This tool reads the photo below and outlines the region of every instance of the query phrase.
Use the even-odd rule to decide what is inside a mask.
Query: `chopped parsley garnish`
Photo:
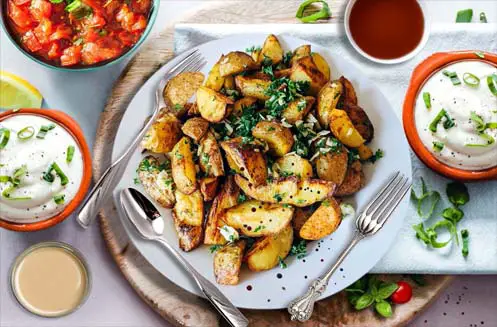
[[[279,255],[278,259],[280,268],[282,269],[286,269],[287,268],[287,264],[285,263],[284,259],[282,259]]]
[[[276,118],[280,118],[283,110],[288,107],[288,104],[300,97],[305,93],[309,86],[309,82],[295,82],[286,77],[282,77],[272,81],[270,85],[264,93],[270,98],[265,102],[265,106],[268,110],[269,115]]]
[[[214,253],[215,252],[221,248],[223,247],[220,245],[213,245],[209,248],[210,252],[210,253]]]
[[[376,162],[380,159],[384,157],[384,153],[382,149],[377,149],[377,150],[368,160],[369,162],[374,163]]]
[[[291,248],[289,254],[298,258],[296,259],[301,259],[305,257],[307,254],[307,250],[306,246],[307,244],[305,240],[301,240],[296,243],[294,241],[294,243]]]
[[[250,47],[245,49],[245,52],[250,53],[257,52],[255,51],[260,51],[261,49],[261,47],[259,46],[252,46]]]
[[[243,193],[241,192],[238,196],[237,201],[238,203],[242,203],[246,201],[247,200],[247,196]]]
[[[254,229],[254,231],[255,233],[260,231],[266,228],[264,225],[260,225],[258,226]]]
[[[461,236],[463,245],[462,249],[462,253],[463,257],[467,257],[469,253],[469,231],[466,229],[462,230],[461,231]]]

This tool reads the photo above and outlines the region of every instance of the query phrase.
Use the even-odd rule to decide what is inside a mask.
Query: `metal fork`
[[[79,223],[82,227],[87,228],[93,221],[101,208],[111,195],[122,176],[130,159],[136,148],[160,112],[161,108],[166,107],[163,97],[163,91],[166,84],[171,78],[180,73],[191,71],[199,71],[207,62],[199,51],[196,49],[181,56],[179,63],[170,69],[160,81],[155,92],[155,103],[152,116],[150,118],[133,140],[128,148],[103,174],[91,191],[88,197],[84,202],[78,214],[77,219]]]
[[[340,255],[335,263],[325,274],[313,281],[305,295],[295,299],[289,304],[288,309],[292,320],[297,320],[302,322],[306,321],[311,317],[313,310],[315,301],[320,297],[325,290],[331,277],[356,244],[365,237],[373,235],[381,229],[411,187],[411,183],[407,177],[397,171],[376,196],[359,215],[356,220],[356,230],[353,238],[350,243]]]

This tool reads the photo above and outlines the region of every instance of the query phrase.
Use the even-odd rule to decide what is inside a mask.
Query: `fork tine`
[[[183,65],[176,68],[178,69],[171,73],[175,75],[182,73],[186,71],[192,71],[193,69],[196,65],[198,63],[203,59],[201,55],[199,55],[191,58],[191,60],[190,60]]]
[[[395,172],[390,179],[386,184],[380,191],[376,196],[363,211],[365,214],[371,207],[371,206],[375,204],[376,202],[390,186],[400,173],[400,171]]]
[[[198,49],[196,49],[189,54],[183,59],[174,67],[167,73],[170,74],[175,74],[177,70],[183,67],[192,61],[197,61],[197,58],[202,55],[198,52]]]
[[[383,201],[373,213],[371,213],[372,219],[376,220],[379,224],[379,219],[383,216],[384,212],[390,207],[390,205],[395,199],[400,192],[408,182],[408,179],[406,178],[402,175],[400,180],[399,181],[392,189],[389,193],[387,198]]]

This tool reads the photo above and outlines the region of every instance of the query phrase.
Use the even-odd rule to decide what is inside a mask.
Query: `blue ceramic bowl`
[[[108,67],[121,61],[135,52],[145,40],[151,31],[157,17],[160,3],[160,0],[153,0],[150,12],[149,14],[147,27],[135,45],[123,53],[118,57],[111,60],[101,62],[94,65],[67,67],[58,66],[49,62],[45,61],[39,57],[30,53],[24,49],[12,35],[7,22],[7,1],[1,0],[2,4],[0,6],[0,20],[3,30],[15,47],[27,57],[36,62],[46,67],[60,71],[94,71],[104,67]]]

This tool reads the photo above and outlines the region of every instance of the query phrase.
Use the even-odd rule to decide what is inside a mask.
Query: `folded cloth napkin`
[[[359,56],[350,45],[343,31],[343,26],[334,24],[320,25],[299,25],[289,24],[267,25],[219,25],[185,24],[176,26],[175,37],[175,51],[180,52],[203,43],[230,35],[249,33],[260,33],[287,34],[325,46],[335,55],[345,57],[361,69],[363,73],[376,83],[389,100],[400,121],[403,101],[412,71],[417,64],[433,53],[456,50],[484,50],[497,53],[497,24],[432,24],[430,37],[426,46],[416,57],[405,63],[394,65],[375,64]],[[469,245],[470,253],[467,258],[463,258],[460,247],[453,243],[445,248],[436,250],[427,249],[416,237],[411,226],[420,222],[413,202],[411,201],[404,224],[390,250],[374,268],[372,272],[379,273],[398,273],[469,274],[497,273],[497,181],[490,181],[468,184],[471,200],[463,208],[466,217],[458,224],[459,230],[468,228],[470,235]],[[429,226],[439,219],[441,211],[449,205],[444,191],[449,180],[436,174],[425,166],[412,153],[413,180],[416,186],[422,176],[431,189],[438,190],[443,197],[432,219],[425,223]],[[387,155],[383,160],[390,160]]]

